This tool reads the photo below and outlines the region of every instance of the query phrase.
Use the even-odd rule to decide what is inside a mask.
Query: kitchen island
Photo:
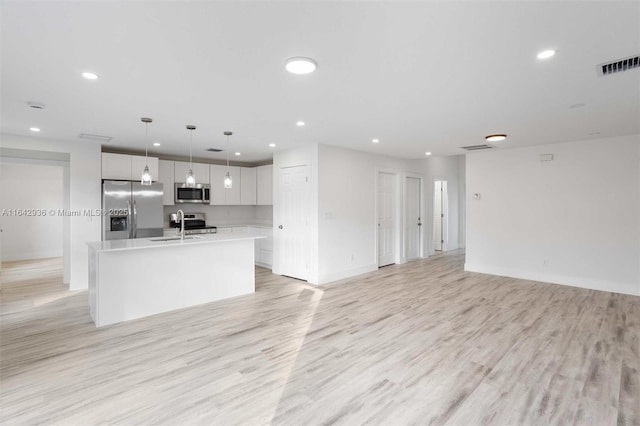
[[[87,243],[89,250],[89,302],[91,318],[98,327],[250,293],[255,292],[254,247],[255,240],[266,237],[249,233],[228,234],[212,234],[204,236],[166,237],[116,240]]]

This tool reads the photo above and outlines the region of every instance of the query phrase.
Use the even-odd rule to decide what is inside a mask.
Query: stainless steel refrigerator
[[[163,187],[161,183],[154,183],[150,185],[142,185],[138,182],[104,180],[103,185],[103,193],[102,206],[103,210],[102,239],[107,240],[154,237],[163,235]]]

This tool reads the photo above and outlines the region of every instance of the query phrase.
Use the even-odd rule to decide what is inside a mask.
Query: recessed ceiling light
[[[426,157],[427,156],[431,156],[433,154],[430,152],[425,152]]]
[[[538,59],[548,59],[555,55],[556,51],[551,49],[547,50],[545,50],[538,53],[537,56]]]
[[[486,141],[489,142],[497,142],[505,140],[507,137],[507,135],[505,134],[492,134],[494,135],[489,135],[485,137]]]
[[[92,80],[96,80],[98,79],[98,75],[94,73],[90,72],[83,72],[82,75],[85,79]]]
[[[155,147],[162,145],[158,142],[154,142],[153,145],[153,146],[157,146]]]
[[[300,127],[301,127],[305,126],[305,122],[303,121],[300,121],[296,122],[296,125]]]
[[[380,142],[379,139],[372,139],[372,143],[379,143]]]
[[[235,152],[236,157],[237,156],[240,156],[242,154],[239,152]]]
[[[317,67],[317,63],[313,59],[305,57],[295,57],[287,59],[285,66],[286,70],[291,73],[296,74],[307,74],[311,73],[315,71]]]
[[[40,128],[34,127],[30,127],[30,129],[29,130],[33,132],[40,132],[41,130]]]
[[[275,143],[271,143],[270,142],[269,147],[274,148],[272,147],[276,147],[276,144]]]

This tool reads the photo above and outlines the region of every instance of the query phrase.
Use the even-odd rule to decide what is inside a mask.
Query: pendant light
[[[192,125],[186,125],[186,128],[189,132],[189,148],[190,158],[189,169],[187,173],[185,182],[187,187],[191,187],[192,188],[196,186],[196,181],[195,177],[193,173],[192,158],[192,131],[196,129],[196,126]]]
[[[229,171],[229,138],[233,133],[229,131],[225,131],[224,134],[227,138],[227,171],[224,178],[224,188],[227,189],[231,189],[232,187],[232,178]]]
[[[142,173],[141,178],[141,185],[152,185],[152,177],[148,165],[148,124],[153,122],[152,118],[142,117],[141,120],[145,125],[145,166]]]

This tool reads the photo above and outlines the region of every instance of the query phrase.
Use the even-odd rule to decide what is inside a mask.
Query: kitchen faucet
[[[180,231],[178,231],[182,241],[183,239],[184,241],[184,236],[185,230],[184,232],[185,221],[184,214],[183,210],[179,209],[177,212],[177,217],[180,221]]]

